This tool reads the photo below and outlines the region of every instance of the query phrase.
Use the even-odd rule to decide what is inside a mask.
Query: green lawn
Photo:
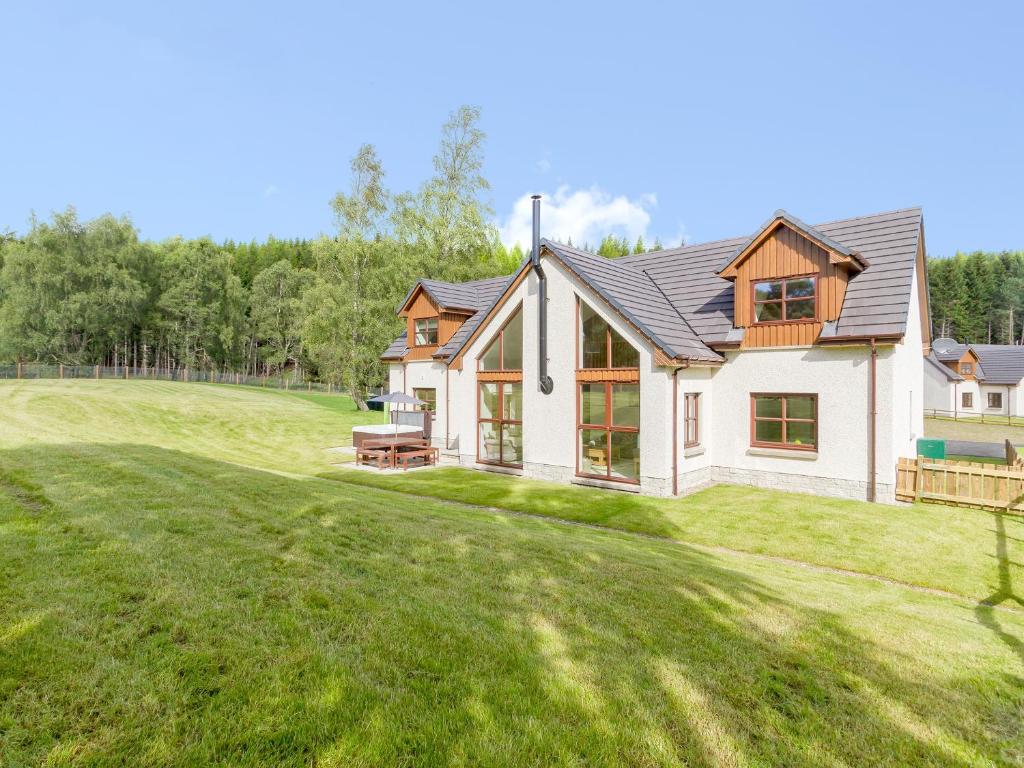
[[[1011,580],[1024,585],[1024,518],[927,504],[897,507],[732,486],[716,486],[680,499],[665,499],[541,482],[453,467],[399,475],[382,475],[343,467],[326,472],[324,476],[348,483],[583,522],[711,546],[717,546],[876,575],[917,585],[946,590],[979,600],[999,591],[1001,572],[993,556],[998,545],[1006,550],[1004,569]]]
[[[1022,536],[1007,519],[973,517],[989,533],[985,551],[936,549],[949,565],[986,557],[1000,608],[887,583],[612,531],[601,531],[396,493],[312,475],[329,471],[322,451],[345,425],[365,416],[285,395],[209,386],[130,382],[0,383],[0,765],[10,765],[734,765],[738,766],[1011,765],[1024,761],[1024,615],[1019,606],[1007,547]],[[732,504],[733,517],[754,519],[768,510],[823,505],[820,520],[848,511],[884,522],[890,515],[925,513],[861,505],[851,511],[813,498],[726,489],[695,503],[709,515],[715,505]],[[775,525],[779,540],[811,537],[812,523],[800,516],[799,525]],[[385,479],[395,484],[442,473],[424,472]],[[626,497],[596,493],[577,502]],[[894,535],[881,524],[876,539]],[[658,525],[677,525],[666,512]]]
[[[997,442],[1001,443],[1008,439],[1017,446],[1024,446],[1024,418],[1019,425],[1012,426],[984,423],[979,421],[962,419],[956,421],[945,418],[925,418],[925,433],[927,437],[958,440],[985,442]]]

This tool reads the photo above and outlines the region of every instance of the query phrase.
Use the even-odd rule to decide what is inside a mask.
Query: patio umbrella
[[[422,405],[424,402],[415,397],[408,395],[403,392],[391,392],[389,393],[380,395],[369,399],[368,402]],[[395,426],[395,437],[398,433],[397,427],[398,425],[396,421]],[[390,408],[388,411],[390,417]]]

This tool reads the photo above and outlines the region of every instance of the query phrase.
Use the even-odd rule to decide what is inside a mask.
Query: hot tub
[[[397,429],[397,436],[409,438],[423,438],[423,430],[417,426],[386,424],[384,425],[369,425],[353,427],[352,432],[353,447],[360,448],[365,440],[377,439],[396,436]]]

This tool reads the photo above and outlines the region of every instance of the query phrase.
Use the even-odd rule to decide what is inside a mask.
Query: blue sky
[[[39,3],[7,3],[0,12],[0,83],[5,115],[0,120],[0,226],[23,231],[31,209],[42,215],[73,203],[86,218],[106,211],[130,215],[146,238],[210,235],[217,239],[312,236],[331,228],[328,199],[348,182],[348,158],[367,140],[378,146],[392,191],[413,188],[429,175],[442,121],[462,103],[481,106],[494,219],[510,240],[522,232],[522,197],[536,190],[547,194],[544,235],[584,240],[611,230],[676,244],[683,235],[695,242],[750,233],[779,206],[810,223],[913,205],[924,206],[929,251],[937,256],[970,249],[1024,248],[1024,68],[1018,51],[1024,28],[1024,3],[757,3],[358,3]]]

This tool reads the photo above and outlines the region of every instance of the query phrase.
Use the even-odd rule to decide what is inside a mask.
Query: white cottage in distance
[[[433,440],[447,459],[471,467],[557,481],[663,495],[680,495],[719,481],[861,499],[893,501],[897,457],[916,455],[916,439],[923,434],[923,366],[931,344],[921,209],[907,209],[809,226],[780,209],[751,236],[609,259],[539,237],[539,199],[534,199],[534,251],[512,276],[460,284],[421,280],[411,289],[399,311],[408,328],[381,356],[390,366],[389,388],[418,396],[434,411]]]

